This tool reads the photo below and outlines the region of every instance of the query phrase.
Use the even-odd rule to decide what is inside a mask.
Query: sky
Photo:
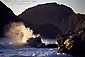
[[[50,3],[51,2],[55,2],[59,4],[63,4],[67,6],[72,8],[75,13],[78,13],[85,14],[85,0],[0,0],[6,5],[13,11],[15,15],[19,15],[20,14],[24,11],[25,11],[25,9],[35,6],[39,4]]]

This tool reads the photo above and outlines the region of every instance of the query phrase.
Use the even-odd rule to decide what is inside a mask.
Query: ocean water
[[[0,57],[73,57],[71,55],[63,53],[57,53],[56,50],[58,49],[54,48],[23,48],[19,49],[0,49]]]
[[[73,57],[71,55],[64,53],[57,53],[57,48],[36,48],[22,47],[18,48],[20,47],[16,48],[15,49],[13,44],[17,44],[18,46],[17,42],[18,43],[20,42],[15,39],[12,39],[12,40],[5,38],[7,39],[3,38],[0,38],[0,57]],[[43,41],[49,44],[50,42],[50,40],[45,40],[47,41]],[[52,43],[55,41],[51,42]]]

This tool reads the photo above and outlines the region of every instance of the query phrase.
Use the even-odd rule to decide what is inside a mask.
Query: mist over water
[[[45,45],[52,44],[58,44],[56,39],[42,39],[42,43],[45,43]]]
[[[20,39],[18,38],[19,39],[13,38],[14,39],[6,38],[0,38],[0,44],[12,44],[21,43]]]

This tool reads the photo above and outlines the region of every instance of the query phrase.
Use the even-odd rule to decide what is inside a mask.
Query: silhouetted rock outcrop
[[[44,47],[46,48],[58,48],[58,45],[56,44],[49,44]]]
[[[70,15],[73,15],[74,13],[72,9],[64,5],[60,5],[56,3],[47,3],[47,4],[37,5],[38,6],[32,7],[32,8],[29,8],[23,12],[22,14],[19,15],[20,18],[22,18],[27,25],[30,22],[32,24],[38,26],[38,25],[42,25],[42,24],[52,24],[59,28],[62,32],[65,32],[65,30],[67,30],[68,27],[68,23],[70,23],[68,22],[70,20],[68,18]],[[62,30],[62,28],[64,29]],[[67,18],[65,19],[65,18]],[[63,27],[64,27],[64,28]],[[42,29],[42,28],[41,28]],[[36,31],[37,31],[37,30]]]
[[[43,44],[40,37],[35,37],[37,38],[29,38],[31,39],[27,40],[28,46],[35,47],[39,48],[39,47],[43,48],[45,46],[44,42]]]
[[[42,25],[50,24],[51,24],[58,28],[62,33],[66,33],[66,32],[74,30],[73,31],[75,31],[77,29],[81,28],[81,23],[84,22],[84,24],[85,24],[84,20],[85,22],[85,15],[81,14],[78,14],[74,13],[74,12],[71,8],[64,5],[60,5],[56,3],[46,3],[48,4],[43,4],[32,7],[27,9],[22,13],[18,16],[23,19],[25,23],[29,25],[28,23],[30,23],[36,27],[31,26],[34,28],[39,27],[40,27],[39,30],[35,29],[35,31],[40,31],[41,28],[44,33],[44,31],[43,30],[47,31],[45,30],[47,29],[42,29]],[[47,27],[45,26],[43,26],[43,28]],[[53,32],[49,30],[49,29],[47,30],[51,32]],[[48,27],[50,25],[46,26]],[[56,31],[58,31],[57,28]],[[58,32],[59,34],[61,33],[59,32]]]

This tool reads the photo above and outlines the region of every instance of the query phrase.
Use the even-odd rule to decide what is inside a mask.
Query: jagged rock
[[[70,36],[62,44],[60,44],[60,48],[58,50],[59,53],[67,53],[73,55],[74,57],[82,57],[82,56],[85,56],[85,39],[84,38],[82,38],[82,36],[85,37],[84,31],[85,29],[84,29],[77,31],[77,33],[73,34]],[[63,41],[63,39],[60,40]],[[78,32],[80,32],[79,34]],[[83,30],[83,31],[82,30]],[[81,31],[82,31],[82,32]]]

